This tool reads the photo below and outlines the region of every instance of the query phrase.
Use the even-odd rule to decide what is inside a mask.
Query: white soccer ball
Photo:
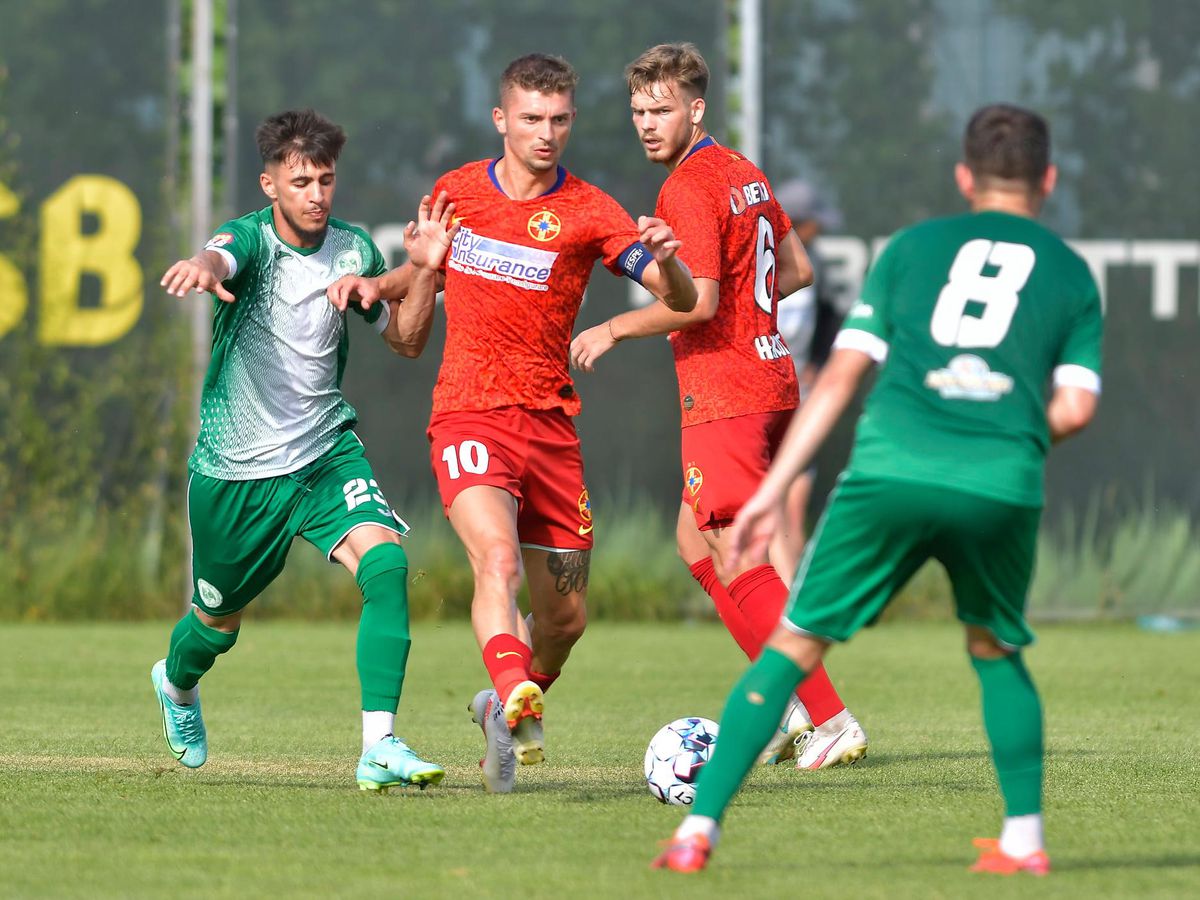
[[[662,727],[650,741],[645,755],[644,770],[649,792],[661,802],[685,806],[692,804],[695,796],[695,782],[701,770],[711,757],[717,739],[719,727],[717,723],[701,717],[688,717],[676,720]]]

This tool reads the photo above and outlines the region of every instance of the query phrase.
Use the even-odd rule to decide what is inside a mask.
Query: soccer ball
[[[662,727],[650,741],[645,755],[644,770],[649,792],[661,802],[686,806],[692,804],[695,794],[695,782],[702,768],[710,758],[717,739],[719,727],[717,723],[701,717],[688,717],[676,720]]]

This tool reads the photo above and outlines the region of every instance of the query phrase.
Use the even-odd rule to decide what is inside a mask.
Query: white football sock
[[[164,677],[163,682],[163,691],[175,704],[182,706],[189,706],[196,703],[198,696],[198,685],[188,690],[181,689],[172,683],[168,678]]]
[[[394,727],[395,713],[383,710],[374,710],[370,711],[364,710],[362,714],[363,728],[363,752],[385,737],[394,734]]]
[[[688,815],[676,830],[674,838],[682,840],[695,834],[700,834],[708,838],[710,846],[715,848],[720,834],[720,827],[716,820],[708,817],[696,815]]]
[[[1000,839],[1000,848],[1003,853],[1013,858],[1024,858],[1044,848],[1043,826],[1043,818],[1041,814],[1029,814],[1020,816],[1010,816],[1005,818]]]

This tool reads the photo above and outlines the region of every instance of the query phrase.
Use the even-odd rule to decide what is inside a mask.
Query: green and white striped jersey
[[[226,258],[232,272],[223,284],[238,299],[228,304],[215,298],[212,354],[202,391],[199,437],[188,468],[207,476],[229,480],[247,480],[283,475],[301,468],[330,450],[340,433],[356,421],[356,412],[343,398],[340,387],[348,352],[347,318],[326,299],[327,287],[344,274],[379,275],[387,269],[379,250],[363,231],[331,217],[323,242],[315,248],[296,248],[283,241],[275,231],[271,206],[223,224],[205,246]],[[382,303],[371,309],[368,319],[381,322]]]
[[[1019,505],[1041,506],[1044,457],[1050,443],[1044,407],[1051,383],[1100,391],[1102,315],[1098,289],[1084,261],[1055,234],[1030,218],[989,211],[927,221],[895,234],[872,268],[858,302],[849,315],[834,345],[865,351],[883,365],[858,425],[849,471],[875,476],[943,485]]]

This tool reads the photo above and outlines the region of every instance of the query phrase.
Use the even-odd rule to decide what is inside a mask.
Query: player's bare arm
[[[793,230],[789,229],[779,243],[776,254],[778,268],[777,274],[780,296],[785,297],[813,283],[815,275],[813,266],[802,243]]]
[[[716,314],[718,303],[718,282],[712,279],[698,278],[694,280],[697,297],[695,305],[688,312],[676,312],[661,302],[624,312],[581,333],[571,342],[570,361],[575,368],[588,372],[594,371],[596,361],[624,339],[663,335],[711,320]]]
[[[204,250],[190,258],[178,261],[169,268],[161,279],[160,284],[170,294],[180,297],[185,296],[190,289],[200,293],[213,293],[224,302],[234,302],[236,298],[223,286],[222,281],[229,276],[229,265],[221,254],[211,250]]]
[[[1056,444],[1082,431],[1092,420],[1098,407],[1099,395],[1086,388],[1062,385],[1055,389],[1047,406],[1047,420],[1052,443]]]
[[[428,194],[421,199],[417,222],[409,222],[404,233],[404,244],[409,257],[406,294],[402,302],[389,299],[391,316],[382,335],[393,351],[405,357],[415,358],[423,351],[431,330],[436,296],[441,283],[440,268],[459,228],[453,220],[454,204],[450,202],[446,192],[441,192],[435,202]]]
[[[772,538],[783,520],[783,506],[789,485],[811,464],[813,458],[853,399],[874,362],[866,353],[842,347],[836,350],[819,376],[811,394],[794,417],[763,482],[738,513],[729,529],[730,558],[728,566],[735,569],[744,557],[765,554]]]
[[[685,314],[695,307],[697,300],[697,292],[690,274],[676,256],[681,244],[668,224],[660,218],[641,216],[638,221],[641,242],[649,249],[654,261],[648,265],[642,276],[642,284],[670,309]]]

